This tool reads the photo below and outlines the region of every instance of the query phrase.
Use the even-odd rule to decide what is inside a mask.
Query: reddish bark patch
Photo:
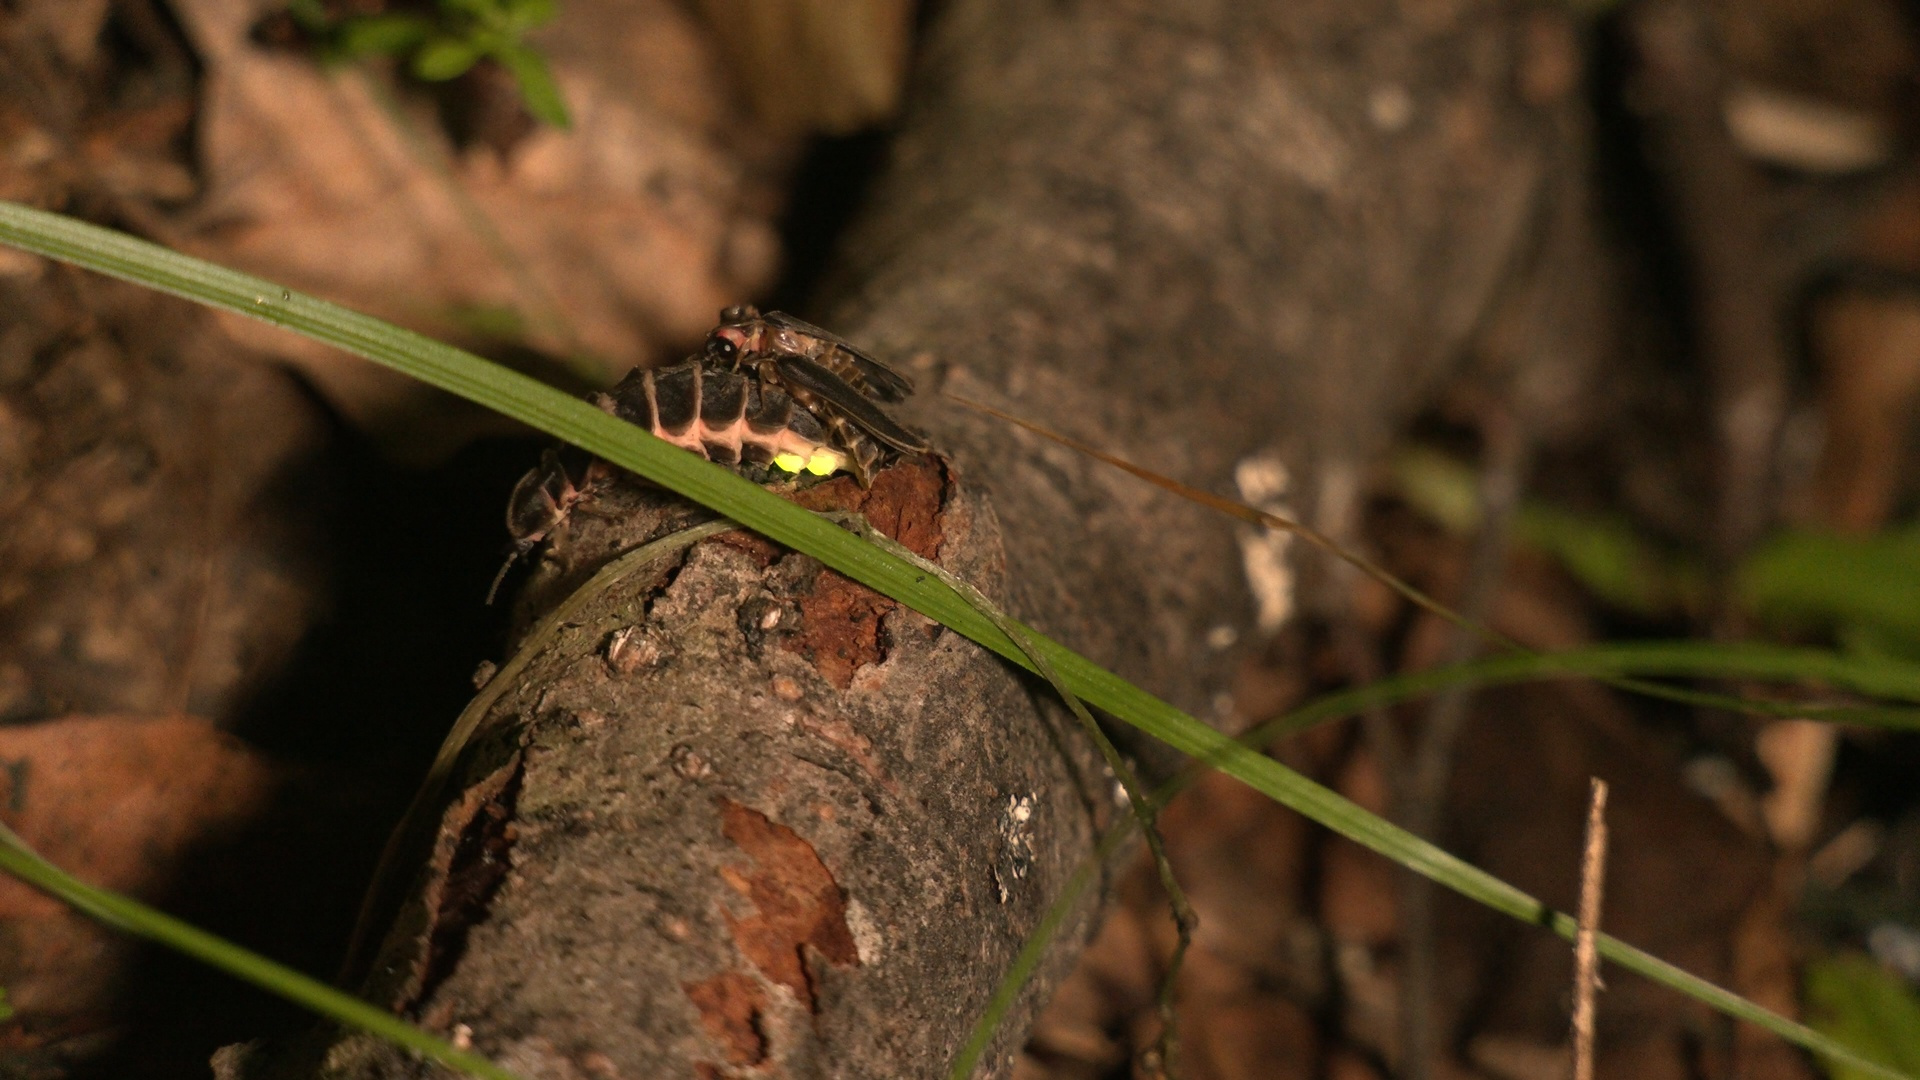
[[[885,659],[880,637],[880,619],[896,604],[872,590],[830,570],[822,570],[811,592],[798,599],[802,618],[799,630],[785,639],[783,647],[804,657],[834,686],[846,690],[859,667]],[[925,459],[901,464],[880,473],[871,489],[864,490],[845,477],[804,490],[795,496],[796,503],[813,510],[856,510],[881,531],[924,558],[934,559],[944,538],[940,520],[948,480],[945,467],[937,461]]]
[[[822,570],[812,591],[798,598],[801,628],[781,642],[784,648],[805,658],[830,683],[842,691],[850,687],[854,673],[862,666],[879,662],[885,657],[880,638],[880,618],[895,606],[891,600],[830,570]]]
[[[701,1022],[710,1037],[722,1050],[729,1064],[740,1066],[755,1066],[765,1061],[768,1053],[767,1039],[762,1029],[762,1019],[768,1004],[763,987],[752,975],[730,970],[698,982],[683,984],[683,990],[699,1012]],[[711,1068],[703,1063],[698,1068]],[[721,1075],[718,1069],[712,1075]]]
[[[797,722],[803,730],[818,737],[846,753],[871,777],[891,792],[899,793],[899,786],[888,777],[882,765],[873,752],[871,741],[859,733],[843,719],[817,715],[809,710],[801,712]]]
[[[70,716],[27,726],[0,727],[0,817],[43,856],[84,880],[147,900],[191,893],[191,885],[258,895],[271,886],[253,868],[196,857],[196,851],[215,850],[254,828],[283,786],[285,771],[211,723],[191,717]],[[0,982],[18,1013],[12,1026],[0,1028],[0,1049],[85,1031],[112,1011],[137,957],[116,935],[21,881],[0,875],[0,918],[5,947],[0,956]]]
[[[900,463],[877,474],[872,489],[861,489],[851,479],[843,476],[796,493],[792,501],[814,511],[855,510],[867,518],[876,528],[924,558],[935,559],[944,537],[941,519],[949,479],[943,462],[928,457]]]
[[[858,966],[858,951],[846,922],[846,897],[811,845],[790,829],[743,805],[720,799],[724,835],[752,860],[748,867],[724,866],[720,873],[729,886],[753,904],[757,913],[743,917],[722,911],[739,949],[769,980],[788,987],[811,1012],[817,1007],[805,951],[810,948],[827,962],[841,966]]]

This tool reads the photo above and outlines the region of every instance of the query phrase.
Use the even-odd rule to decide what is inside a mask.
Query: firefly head
[[[745,350],[748,342],[748,334],[736,326],[721,326],[710,333],[705,348],[708,358],[718,362],[732,364],[737,362]]]

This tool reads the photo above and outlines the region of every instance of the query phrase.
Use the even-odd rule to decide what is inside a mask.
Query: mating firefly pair
[[[633,370],[610,391],[591,398],[600,408],[715,462],[765,474],[770,470],[821,475],[845,470],[864,488],[891,455],[925,453],[928,445],[885,414],[877,403],[902,401],[914,388],[906,377],[830,332],[785,314],[742,305],[725,309],[701,352],[670,368]],[[563,523],[576,505],[614,473],[605,463],[594,459],[577,482],[556,451],[551,450],[515,486],[506,513],[513,551],[494,582],[495,590],[508,569]]]

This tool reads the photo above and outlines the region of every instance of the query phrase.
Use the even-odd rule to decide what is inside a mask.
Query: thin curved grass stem
[[[1198,920],[1174,873],[1156,822],[1158,805],[1150,803],[1131,768],[1084,703],[1071,691],[1024,629],[1005,614],[977,588],[883,534],[857,513],[846,512],[824,515],[941,580],[996,625],[1025,652],[1039,674],[1051,685],[1096,745],[1124,792],[1134,820],[1145,838],[1172,910],[1177,939],[1155,1001],[1162,1025],[1157,1045],[1157,1061],[1149,1068],[1160,1075],[1177,1076],[1177,1025],[1174,1004],[1176,982]]]
[[[1872,683],[1873,666],[1855,668],[1819,651],[1767,647],[1740,649],[1686,642],[1662,645],[1602,646],[1556,654],[1511,655],[1388,678],[1366,686],[1329,694],[1249,729],[1234,740],[1249,749],[1262,749],[1322,724],[1355,716],[1366,709],[1411,700],[1466,684],[1483,687],[1549,679],[1592,677],[1593,671],[1643,668],[1659,674],[1688,674],[1706,670],[1711,655],[1723,666],[1742,659],[1741,674],[1751,678],[1804,678],[1815,671],[1844,684],[1849,673],[1881,693],[1894,688]],[[967,1080],[1049,947],[1054,934],[1138,825],[1132,816],[1113,825],[1068,880],[1016,955],[949,1070],[949,1080]],[[1762,1015],[1742,1017],[1829,1061],[1845,1064],[1886,1080],[1918,1080],[1862,1058],[1823,1034],[1756,1009]],[[1644,958],[1648,963],[1622,963],[1643,975],[1704,1000],[1713,993],[1731,999],[1732,994],[1616,941],[1595,934],[1596,949],[1620,962]],[[1195,758],[1147,797],[1155,816],[1214,765]],[[1911,709],[1834,709],[1862,722],[1874,722],[1904,730],[1920,729],[1920,717]],[[1531,920],[1566,938],[1578,932],[1576,921],[1542,907],[1542,917]],[[1807,715],[1804,706],[1793,715]]]
[[[1294,534],[1384,585],[1419,608],[1489,644],[1518,655],[1541,655],[1480,621],[1452,609],[1365,556],[1304,523],[1187,485],[1104,451],[1092,445],[1001,410],[948,392],[946,398],[1075,450],[1179,496],[1248,523]],[[1615,688],[1683,704],[1720,708],[1739,713],[1772,715],[1740,698],[1683,689],[1616,675],[1593,675],[1595,679]]]

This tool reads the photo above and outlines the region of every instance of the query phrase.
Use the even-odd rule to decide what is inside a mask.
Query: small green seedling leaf
[[[1816,960],[1805,969],[1805,987],[1811,1028],[1857,1050],[1863,1056],[1883,1062],[1907,1075],[1920,1075],[1920,997],[1903,981],[1863,954],[1845,954]],[[1832,1080],[1862,1080],[1870,1074],[1847,1063],[1827,1061],[1825,1065]]]
[[[414,53],[409,69],[415,76],[426,81],[446,81],[466,73],[482,56],[481,48],[472,40],[442,36],[429,40]]]
[[[1738,583],[1744,602],[1764,616],[1785,621],[1849,630],[1908,660],[1920,658],[1920,528],[1910,527],[1866,537],[1809,532],[1788,532],[1773,539],[1742,566]]]
[[[501,48],[494,56],[515,78],[524,104],[534,118],[563,131],[570,127],[570,119],[563,96],[543,56],[530,47],[518,43]]]
[[[320,41],[322,57],[335,61],[379,55],[402,58],[411,76],[424,82],[443,82],[460,77],[486,58],[496,61],[513,76],[527,112],[542,122],[564,130],[569,124],[567,109],[546,60],[523,39],[527,32],[551,20],[558,10],[554,0],[441,0],[432,16],[402,12],[334,19],[314,0],[297,0],[290,10],[298,24]]]
[[[335,52],[346,59],[373,55],[401,55],[418,47],[432,34],[432,24],[425,18],[413,14],[392,13],[347,20],[340,24],[335,35]]]
[[[1512,533],[1522,543],[1557,562],[1595,597],[1621,610],[1652,616],[1695,605],[1702,591],[1699,571],[1654,546],[1620,516],[1578,512],[1529,500],[1517,508]],[[1480,513],[1479,479],[1470,467],[1430,448],[1412,448],[1396,456],[1394,468],[1400,494],[1409,504],[1455,534],[1468,534],[1478,529]]]
[[[553,18],[557,11],[557,6],[554,0],[505,0],[506,18],[510,25],[517,29],[529,29],[543,24]]]

